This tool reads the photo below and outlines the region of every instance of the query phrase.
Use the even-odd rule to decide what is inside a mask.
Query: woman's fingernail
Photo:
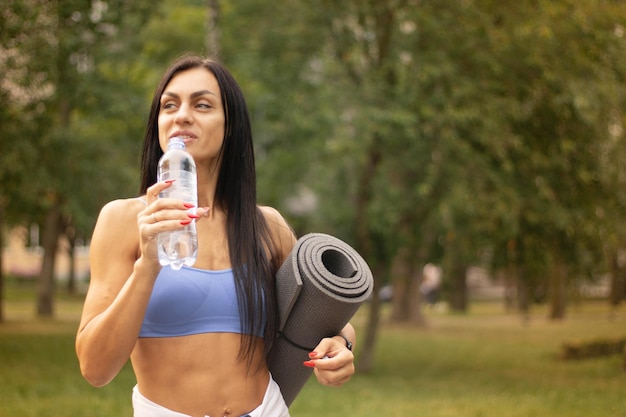
[[[170,179],[163,181],[167,184],[171,184],[175,182],[177,180],[173,179]]]
[[[303,365],[308,367],[313,368],[315,367],[315,363],[312,361],[305,361],[304,360]]]
[[[200,216],[196,214],[193,214],[189,213],[188,216],[189,218],[194,219],[198,219]]]
[[[189,203],[184,203],[184,205],[183,203],[184,207],[188,209],[196,207],[194,206],[196,205]]]
[[[307,355],[311,358],[313,358],[317,357],[318,353],[317,355],[317,352],[313,351],[314,352],[311,352]]]
[[[190,220],[186,220],[180,221],[180,224],[183,225],[187,225],[191,223],[192,222],[191,218]]]

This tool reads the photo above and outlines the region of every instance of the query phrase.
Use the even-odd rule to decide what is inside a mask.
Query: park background
[[[331,233],[356,247],[374,270],[376,295],[357,314],[357,373],[349,384],[335,391],[310,382],[292,408],[293,416],[386,415],[415,416],[626,416],[624,342],[626,331],[623,303],[626,287],[625,159],[626,3],[620,0],[422,1],[417,0],[275,1],[67,1],[4,0],[0,13],[0,184],[0,416],[130,416],[131,371],[127,368],[105,389],[92,388],[80,377],[72,343],[89,274],[86,256],[98,209],[108,201],[137,194],[140,148],[150,97],[165,66],[185,51],[217,56],[233,71],[248,100],[255,138],[260,202],[280,209],[299,235],[312,231]],[[436,304],[421,294],[425,265],[436,265],[441,272]],[[494,292],[476,293],[476,279]],[[565,360],[572,349],[585,358]]]

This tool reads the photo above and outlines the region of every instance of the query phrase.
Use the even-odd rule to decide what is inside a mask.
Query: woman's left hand
[[[347,348],[345,340],[339,336],[322,339],[313,352],[309,354],[310,360],[304,362],[305,366],[314,368],[314,372],[319,383],[328,386],[340,386],[349,381],[355,371],[353,352]]]

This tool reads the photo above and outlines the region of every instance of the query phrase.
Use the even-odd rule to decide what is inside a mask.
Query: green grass
[[[538,310],[529,325],[523,325],[516,315],[503,315],[500,305],[486,304],[476,305],[468,316],[429,314],[429,329],[421,330],[387,323],[383,326],[376,357],[376,367],[373,373],[366,375],[358,373],[349,384],[337,390],[329,390],[310,381],[292,408],[293,416],[377,416],[381,415],[435,417],[447,417],[586,416],[626,417],[626,373],[623,368],[624,358],[617,356],[568,363],[558,358],[563,341],[612,336],[626,336],[626,317],[622,312],[609,320],[605,304],[591,303],[573,307],[567,320],[560,322],[550,322],[544,319],[546,313]]]
[[[392,324],[384,316],[377,349],[375,368],[370,374],[357,373],[349,383],[340,388],[322,387],[312,378],[291,407],[292,417],[418,416],[423,417],[555,417],[626,417],[626,374],[623,357],[616,356],[579,361],[562,361],[559,357],[562,342],[595,338],[626,336],[626,313],[620,310],[610,318],[605,304],[596,301],[571,306],[566,321],[548,322],[542,309],[535,309],[529,324],[523,324],[517,316],[504,314],[499,304],[489,303],[473,304],[469,315],[427,312],[429,324],[427,330]],[[65,298],[58,301],[56,320],[34,319],[34,300],[21,296],[8,301],[5,310],[7,322],[0,324],[0,417],[49,417],[132,416],[130,394],[135,379],[128,365],[110,385],[98,389],[89,386],[80,376],[74,350],[74,338],[80,306],[80,299]],[[358,332],[363,334],[365,306],[354,319]]]

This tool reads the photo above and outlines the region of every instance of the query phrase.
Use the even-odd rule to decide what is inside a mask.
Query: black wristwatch
[[[351,351],[352,351],[353,347],[353,345],[352,343],[347,337],[340,333],[340,334],[335,335],[338,336],[344,339],[346,343],[346,348]]]

